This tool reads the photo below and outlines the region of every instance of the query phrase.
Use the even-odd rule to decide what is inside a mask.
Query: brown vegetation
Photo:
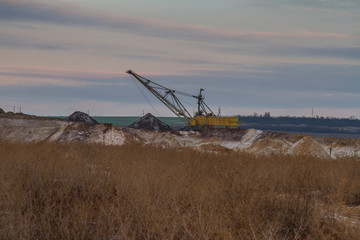
[[[282,155],[260,156],[232,152],[214,153],[201,153],[187,148],[175,150],[129,144],[122,146],[111,146],[80,144],[53,144],[49,143],[27,144],[17,144],[2,142],[0,146],[0,239],[218,239],[360,239],[359,209],[360,199],[360,162],[356,159],[327,160],[308,156],[288,156]]]

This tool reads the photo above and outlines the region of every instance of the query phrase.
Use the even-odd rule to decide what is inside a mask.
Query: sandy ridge
[[[153,145],[165,148],[175,148],[188,147],[202,151],[220,151],[225,150],[242,151],[261,154],[309,154],[314,156],[335,158],[347,156],[360,156],[360,139],[314,138],[310,136],[268,132],[252,129],[247,130],[241,129],[208,129],[200,132],[190,131],[168,131],[164,132],[136,129],[114,127],[110,124],[102,124],[92,125],[84,123],[77,123],[64,121],[55,119],[51,120],[47,119],[18,119],[4,118],[0,117],[0,139],[9,141],[30,142],[40,142],[44,141],[57,142],[77,142],[92,143],[110,145],[122,145],[132,142],[136,142],[146,145]]]

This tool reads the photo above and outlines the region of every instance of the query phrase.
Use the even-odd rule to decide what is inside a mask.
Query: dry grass
[[[360,161],[353,159],[343,159],[334,161],[306,156],[278,156],[258,157],[253,155],[230,152],[218,153],[201,153],[189,149],[173,150],[135,145],[129,145],[113,147],[97,145],[73,144],[15,144],[1,142],[0,147],[0,239],[203,239],[360,239],[359,216],[339,216],[338,207],[355,209],[359,215],[360,193]]]

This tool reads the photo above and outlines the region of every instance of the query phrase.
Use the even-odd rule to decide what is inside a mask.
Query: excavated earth
[[[145,145],[152,145],[165,148],[179,148],[186,147],[195,149],[201,151],[241,151],[259,154],[309,154],[314,156],[335,158],[347,156],[355,156],[360,157],[360,139],[310,137],[306,135],[301,135],[271,132],[252,129],[207,129],[200,131],[165,131],[149,130],[120,127],[115,127],[110,124],[99,124],[93,125],[82,122],[70,122],[59,119],[47,118],[25,115],[2,113],[0,116],[0,140],[4,140],[18,142],[41,142],[45,141],[54,142],[73,142],[96,143],[108,145],[122,145],[136,142]]]
[[[151,130],[168,131],[172,130],[172,128],[161,121],[150,113],[147,113],[145,116],[141,117],[141,118],[130,125],[128,126],[129,128],[142,129]]]
[[[96,125],[94,124],[99,124],[98,122],[87,114],[79,111],[76,111],[65,119],[68,121],[73,122],[84,122],[86,123]]]

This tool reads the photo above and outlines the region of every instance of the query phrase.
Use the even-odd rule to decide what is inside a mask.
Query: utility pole
[[[314,115],[314,109],[312,107],[312,119]]]
[[[221,116],[221,107],[219,106],[218,112],[218,116]]]

